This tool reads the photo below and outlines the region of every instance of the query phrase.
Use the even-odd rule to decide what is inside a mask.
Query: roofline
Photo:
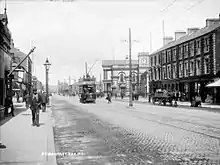
[[[186,38],[186,41],[179,43],[178,43],[174,45],[169,46],[165,48],[163,48],[163,47],[167,46],[165,45],[153,52],[148,55],[151,56],[161,52],[165,50],[169,49],[173,47],[177,47],[175,46],[179,45],[189,42],[193,40],[201,37],[206,35],[210,33],[212,33],[220,29],[220,25],[219,23],[219,27],[217,27],[211,31],[208,32],[193,38],[187,40]],[[171,42],[168,44],[175,42],[179,40],[175,40]],[[190,36],[189,34],[188,38]]]

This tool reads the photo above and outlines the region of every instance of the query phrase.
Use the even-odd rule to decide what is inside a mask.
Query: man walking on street
[[[31,95],[30,102],[30,108],[32,112],[32,125],[35,126],[35,125],[39,127],[39,111],[41,103],[41,99],[38,93],[37,94],[37,89],[33,89],[33,94]]]

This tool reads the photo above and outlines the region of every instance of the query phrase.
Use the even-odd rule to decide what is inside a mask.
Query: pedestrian
[[[5,149],[6,147],[6,146],[2,144],[1,140],[0,143],[0,149]]]
[[[108,104],[111,103],[111,95],[112,94],[108,93],[106,99],[108,100]]]
[[[26,93],[26,95],[24,97],[26,109],[30,108],[29,107],[30,99],[30,93]]]
[[[14,108],[12,98],[12,96],[7,96],[5,102],[5,110],[6,108],[5,113],[7,115],[9,114],[8,111],[10,107],[11,111],[10,113],[14,118]]]
[[[46,92],[43,92],[41,97],[42,105],[42,111],[45,112],[46,110],[46,101],[47,103],[46,96]]]
[[[32,125],[35,126],[35,125],[39,127],[39,111],[41,103],[41,99],[39,95],[39,93],[37,93],[37,89],[33,89],[33,93],[30,98],[30,108],[32,112]]]

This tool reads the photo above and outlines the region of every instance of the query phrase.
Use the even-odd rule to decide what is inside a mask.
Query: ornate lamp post
[[[47,57],[45,64],[44,62],[44,64],[46,72],[46,100],[48,105],[49,103],[49,94],[48,81],[48,74],[51,63],[50,64],[48,59]]]

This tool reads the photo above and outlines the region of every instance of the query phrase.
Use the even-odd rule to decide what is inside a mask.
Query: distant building
[[[129,91],[129,65],[128,60],[104,60],[102,61],[103,73],[103,79],[104,93],[111,92],[121,94],[125,94],[127,95]],[[132,60],[132,91],[138,91],[139,83],[139,71],[138,60]]]
[[[150,91],[155,93],[155,90],[160,88],[165,89],[172,91],[176,90],[181,92],[181,99],[188,102],[194,93],[198,93],[201,97],[203,102],[210,97],[213,102],[220,102],[220,97],[216,97],[220,95],[220,88],[211,89],[206,87],[207,84],[215,80],[215,78],[220,77],[220,18],[215,19],[206,19],[206,27],[201,29],[195,28],[188,28],[188,33],[178,32],[175,33],[175,40],[167,42],[164,46],[150,55]]]
[[[32,79],[32,61],[29,56],[28,58],[24,60],[21,64],[15,71],[13,74],[14,76],[13,85],[14,87],[18,86],[21,87],[21,91],[29,92],[31,91]],[[12,64],[14,67],[20,63],[27,55],[18,49],[13,47],[12,48],[11,50],[12,54]]]

